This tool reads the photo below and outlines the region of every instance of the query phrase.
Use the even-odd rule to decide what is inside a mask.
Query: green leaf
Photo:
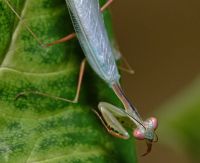
[[[98,102],[102,101],[106,101],[117,105],[121,105],[117,98],[109,87],[87,66],[81,91],[80,99],[78,104],[73,104],[35,95],[31,95],[14,100],[16,95],[23,91],[32,90],[36,90],[70,99],[74,98],[77,83],[80,63],[84,56],[76,39],[57,45],[47,48],[42,48],[38,43],[26,29],[24,24],[25,22],[44,43],[48,43],[58,39],[74,31],[66,6],[65,0],[26,0],[11,0],[12,5],[23,18],[20,22],[7,5],[4,0],[0,0],[0,60],[1,64],[0,73],[0,152],[0,162],[18,163],[29,162],[43,162],[47,163],[66,162],[74,163],[82,162],[109,163],[107,162],[131,163],[136,162],[136,157],[133,139],[129,140],[121,140],[110,135],[106,131],[100,121],[91,110],[97,108]],[[113,36],[110,20],[110,15],[107,10],[104,14],[106,25],[108,28],[109,36]],[[106,1],[101,1],[102,4]]]
[[[197,79],[187,88],[178,95],[161,107],[159,110],[161,110],[159,114],[160,124],[159,132],[160,136],[162,139],[162,141],[170,145],[177,150],[184,152],[186,152],[184,153],[192,158],[193,158],[193,162],[199,162],[200,160],[200,134],[199,130],[200,118],[200,79]]]

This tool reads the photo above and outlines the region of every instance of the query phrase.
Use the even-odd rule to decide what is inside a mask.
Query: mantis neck
[[[119,83],[114,83],[113,85],[112,83],[112,88],[115,93],[122,103],[123,104],[125,109],[127,113],[131,115],[134,121],[137,126],[141,126],[142,123],[143,125],[143,120],[142,120],[140,115],[139,114],[137,110],[130,102],[126,96]],[[134,120],[135,119],[137,120]],[[138,123],[139,122],[141,123]]]

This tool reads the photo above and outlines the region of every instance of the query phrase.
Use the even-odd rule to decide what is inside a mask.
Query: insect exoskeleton
[[[158,122],[156,118],[155,117],[151,117],[149,118],[145,121],[144,122],[144,127],[142,126],[138,127],[133,131],[133,135],[136,139],[141,140],[142,140],[146,139],[151,140],[153,141],[155,137],[155,130],[156,130],[158,126]]]

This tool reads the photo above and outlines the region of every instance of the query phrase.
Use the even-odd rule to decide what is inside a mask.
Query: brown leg
[[[103,125],[109,133],[110,134],[113,136],[123,139],[127,139],[128,138],[124,136],[119,134],[119,133],[116,132],[111,129],[104,121],[100,115],[97,111],[93,109],[92,111],[96,114],[101,121]]]
[[[23,20],[20,16],[15,10],[12,6],[10,2],[7,0],[5,0],[6,3],[11,10],[23,24],[25,27],[35,39],[41,46],[43,45],[39,38],[35,35],[35,34],[28,26]]]
[[[8,0],[5,0],[5,2],[6,2],[8,6],[17,17],[24,25],[25,27],[31,34],[39,44],[43,47],[47,47],[57,44],[68,41],[76,37],[76,34],[74,33],[72,33],[62,38],[51,43],[46,44],[44,45],[31,29],[29,27],[24,21],[23,23],[23,20],[18,13],[17,13]],[[107,7],[108,9],[108,6],[115,0],[107,0],[107,2],[102,6],[101,11],[102,13]]]
[[[77,87],[76,94],[73,100],[67,99],[60,97],[56,96],[41,92],[37,91],[27,91],[19,93],[16,97],[16,100],[22,96],[26,96],[30,94],[33,94],[42,96],[49,97],[54,99],[63,101],[73,103],[77,103],[79,98],[81,86],[84,72],[85,69],[86,59],[84,59],[81,64],[80,69],[78,82]]]
[[[123,63],[124,61],[125,67],[123,67],[119,66],[119,69],[126,72],[130,74],[134,74],[135,72],[128,62],[125,57],[121,56]]]
[[[76,37],[76,34],[74,33],[72,33],[60,39],[50,43],[47,44],[43,47],[48,47],[53,45],[61,43],[66,42]],[[100,10],[102,11],[100,12],[102,12],[109,7],[114,0],[107,0],[107,2],[102,6]]]
[[[102,6],[100,10],[102,11],[100,12],[102,12],[110,6],[113,1],[114,3],[114,0],[107,0],[107,2]]]
[[[48,47],[53,45],[61,43],[66,42],[76,37],[76,34],[74,33],[72,33],[60,39],[53,42],[49,43],[45,45],[44,46],[44,47]]]
[[[57,44],[68,41],[76,37],[76,34],[74,33],[72,33],[62,38],[51,43],[49,43],[45,45],[40,41],[40,40],[35,34],[28,26],[24,21],[23,23],[23,20],[18,13],[17,13],[8,0],[5,0],[5,2],[6,2],[8,6],[13,12],[17,17],[24,25],[26,28],[31,34],[39,44],[43,47],[47,47]],[[134,71],[128,63],[126,59],[124,58],[125,59],[121,58],[123,59],[125,64],[127,68],[121,67],[118,68],[120,69],[131,74],[134,74]],[[107,0],[107,2],[102,6],[101,11],[102,12],[109,7],[114,0]]]

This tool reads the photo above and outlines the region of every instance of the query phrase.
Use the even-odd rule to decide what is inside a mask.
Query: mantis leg
[[[74,99],[72,99],[72,100],[61,97],[56,96],[48,94],[49,93],[45,93],[37,91],[27,91],[19,93],[16,97],[16,99],[20,98],[22,96],[26,96],[32,94],[43,96],[55,99],[55,100],[59,100],[72,103],[77,103],[79,98],[81,87],[83,77],[85,68],[86,60],[87,59],[83,59],[82,63],[81,61],[79,76],[77,87],[76,93]]]
[[[131,66],[128,62],[126,58],[123,56],[121,58],[125,66],[126,67],[119,66],[119,69],[127,73],[131,74],[131,75],[135,73],[135,72]]]
[[[104,102],[100,102],[98,106],[99,112],[100,110],[101,116],[97,111],[93,110],[95,113],[99,118],[104,126],[110,134],[116,137],[124,139],[128,139],[129,138],[129,134],[128,133],[117,119],[116,117],[127,117],[127,114],[120,109],[108,103]]]
[[[66,42],[76,37],[76,34],[74,33],[72,33],[60,39],[47,44],[43,44],[42,42],[35,34],[28,25],[24,22],[23,23],[23,18],[20,18],[22,17],[18,14],[9,1],[10,0],[5,0],[5,1],[8,6],[17,17],[24,25],[25,27],[30,33],[39,44],[40,45],[43,47],[47,47],[50,46],[64,42]],[[110,6],[110,4],[115,0],[107,0],[107,2],[103,5],[101,9],[100,8],[101,12],[102,12]]]
[[[40,40],[31,29],[32,28],[28,28],[30,27],[24,22],[22,17],[17,13],[15,9],[14,9],[9,1],[10,0],[5,0],[5,1],[8,6],[17,17],[23,24],[25,27],[30,33],[38,43],[40,46],[43,46],[43,44]]]
[[[125,67],[121,67],[120,65],[119,69],[126,72],[130,74],[134,74],[134,70],[133,69],[128,62],[125,57],[123,57],[120,52],[118,52],[120,51],[115,48],[113,48],[116,60],[117,60],[121,57],[124,63],[125,63]],[[101,12],[102,12],[110,6],[114,1],[115,0],[107,0],[107,1],[101,8]]]
[[[120,64],[119,69],[125,72],[130,74],[134,74],[135,72],[131,66],[128,62],[127,60],[120,52],[115,46],[116,45],[112,45],[113,49],[113,54],[115,55],[115,59],[117,60],[122,59],[123,63],[124,63],[124,67],[123,68]]]
[[[107,2],[102,6],[100,10],[102,12],[106,10],[104,9],[106,9],[110,6],[113,1],[114,3],[114,0],[107,0]]]
[[[58,40],[56,40],[52,42],[45,45],[44,47],[48,47],[53,45],[61,43],[66,42],[76,37],[76,34],[74,33],[72,33]],[[102,12],[106,10],[104,9],[107,9],[111,4],[114,0],[107,0],[107,2],[102,6],[100,10]]]
[[[48,47],[53,45],[58,44],[69,41],[77,36],[76,35],[75,33],[72,33],[58,40],[56,40],[52,42],[45,45],[44,46],[44,47]]]

